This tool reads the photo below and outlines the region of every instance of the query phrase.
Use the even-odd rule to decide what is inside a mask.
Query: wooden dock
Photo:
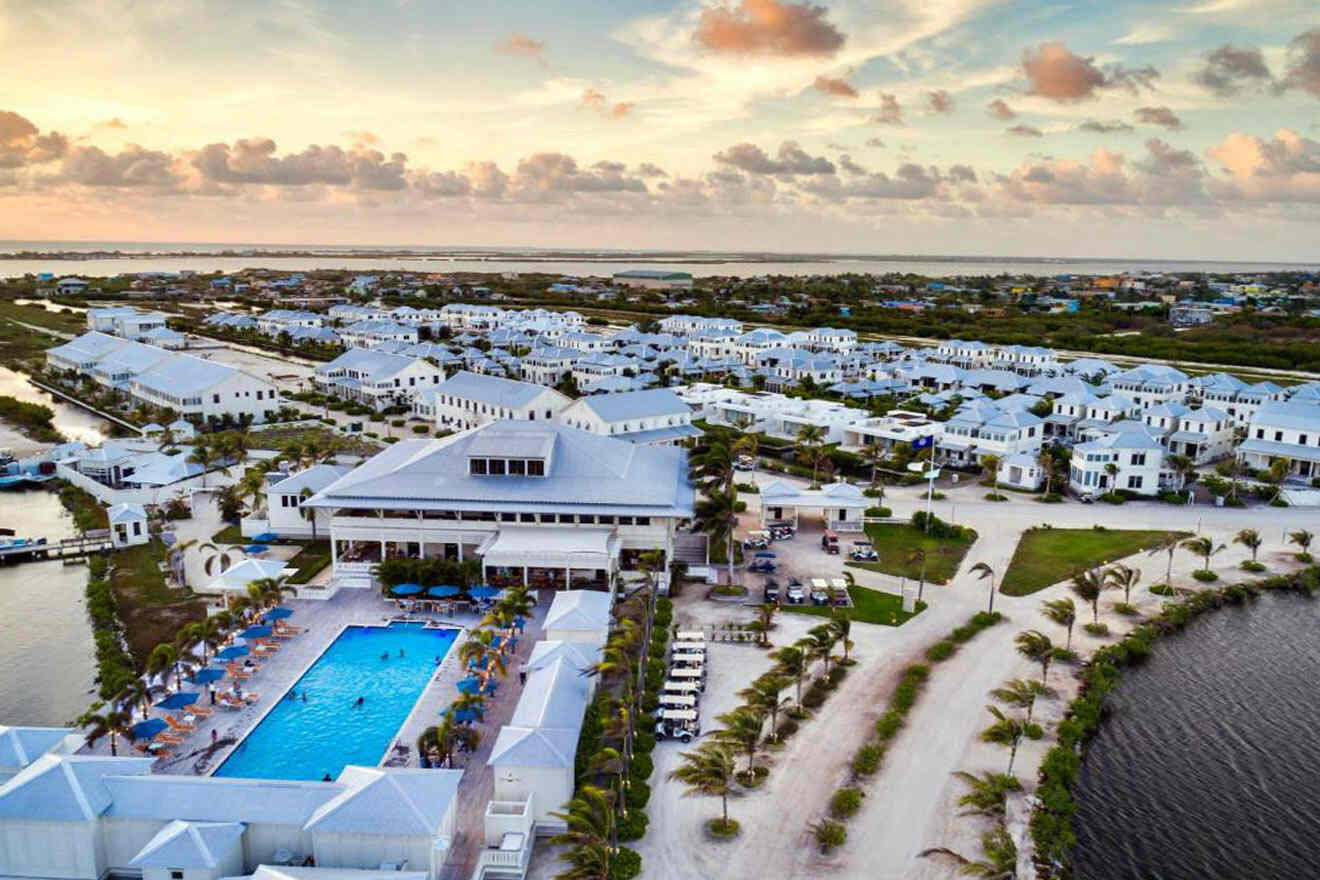
[[[59,559],[67,561],[80,559],[92,554],[110,552],[113,548],[113,543],[108,529],[90,531],[79,536],[61,539],[56,542],[49,542],[44,538],[31,539],[23,542],[0,545],[0,565],[16,564],[23,562]]]

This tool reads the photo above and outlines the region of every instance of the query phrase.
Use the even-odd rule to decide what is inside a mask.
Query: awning
[[[1242,442],[1238,448],[1238,453],[1253,453],[1258,455],[1291,459],[1295,460],[1320,461],[1320,447],[1309,447],[1286,443],[1250,438]]]
[[[618,538],[610,528],[527,528],[507,527],[501,529],[489,546],[479,549],[483,556],[484,564],[489,567],[529,567],[595,569],[612,569],[619,556]]]

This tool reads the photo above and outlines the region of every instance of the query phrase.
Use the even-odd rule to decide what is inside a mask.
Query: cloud
[[[664,178],[670,176],[665,170],[654,164],[649,162],[643,162],[636,168],[636,174],[641,177],[650,178]]]
[[[778,0],[741,0],[736,7],[725,5],[707,7],[702,10],[693,39],[704,48],[713,52],[786,56],[833,55],[844,45],[845,37],[834,25],[826,20],[827,8],[809,3],[782,2]]]
[[[1113,41],[1115,45],[1143,45],[1173,41],[1174,31],[1165,24],[1143,24],[1130,29],[1127,34]]]
[[[1077,130],[1101,134],[1122,133],[1126,133],[1134,131],[1134,127],[1127,123],[1117,120],[1109,122],[1104,122],[1093,120],[1088,120],[1077,126]]]
[[[7,145],[25,141],[37,135],[39,130],[31,121],[20,115],[11,111],[0,111],[0,144]]]
[[[604,106],[607,100],[605,95],[594,89],[588,88],[581,94],[581,102],[590,107],[600,108]]]
[[[1168,106],[1147,106],[1134,109],[1134,116],[1139,123],[1161,126],[1173,130],[1178,130],[1183,127],[1180,119]]]
[[[1217,95],[1224,97],[1235,95],[1248,86],[1265,86],[1271,83],[1272,75],[1259,48],[1252,47],[1240,48],[1226,44],[1205,55],[1205,65],[1193,76],[1193,80]]]
[[[609,114],[611,118],[620,119],[630,114],[634,105],[629,102],[617,102],[612,107]]]
[[[873,148],[882,148],[886,145],[883,140],[877,137],[872,137],[865,142],[865,146]]]
[[[1222,142],[1208,149],[1207,156],[1218,163],[1230,176],[1230,181],[1216,181],[1215,194],[1224,199],[1281,202],[1320,201],[1320,141],[1304,137],[1292,129],[1279,129],[1269,140],[1242,133],[1231,134]]]
[[[776,159],[772,158],[758,146],[746,142],[734,145],[714,155],[716,162],[734,167],[751,174],[790,177],[797,175],[826,175],[835,173],[835,165],[824,157],[811,157],[794,141],[785,141],[780,145]]]
[[[379,146],[382,142],[381,138],[372,132],[365,130],[351,130],[345,133],[355,147],[362,148]]]
[[[346,151],[337,146],[311,145],[299,153],[278,157],[276,143],[270,138],[239,139],[232,145],[217,143],[208,145],[198,152],[191,162],[205,181],[218,184],[264,184],[293,187],[321,184],[367,190],[398,190],[407,186],[404,177],[406,157],[398,152],[387,157],[379,151],[366,149]]]
[[[1044,136],[1042,131],[1036,127],[1024,124],[1020,124],[1006,129],[1006,132],[1013,135],[1039,138]]]
[[[839,157],[839,167],[844,173],[852,175],[864,175],[868,173],[866,169],[854,162],[850,155],[845,153]]]
[[[126,129],[129,127],[119,117],[115,117],[95,124],[94,128],[101,129]]]
[[[149,150],[130,144],[116,155],[111,155],[94,146],[74,147],[63,159],[59,180],[91,187],[153,187],[163,189],[174,189],[181,180],[176,170],[174,158],[165,152]]]
[[[875,123],[891,125],[902,125],[903,123],[901,107],[895,95],[884,92],[881,96],[881,106],[878,112],[870,120]]]
[[[1003,121],[1013,120],[1017,115],[1003,99],[995,99],[987,105],[987,114],[991,117]]]
[[[606,95],[593,88],[588,88],[582,94],[580,100],[583,105],[599,112],[606,117],[612,119],[622,119],[630,114],[634,106],[632,102],[616,102],[611,105]]]
[[[580,169],[573,157],[558,153],[538,153],[520,161],[512,178],[511,185],[515,198],[535,200],[556,195],[598,193],[646,193],[645,185],[640,179],[626,175],[623,164],[600,163],[587,170]]]
[[[1320,98],[1320,28],[1315,28],[1296,37],[1289,45],[1286,71],[1280,82],[1280,86],[1285,89],[1296,88],[1307,92],[1316,98]]]
[[[522,33],[514,33],[506,39],[495,44],[494,51],[499,54],[518,55],[540,57],[546,46],[545,41],[536,40]]]
[[[812,86],[818,91],[837,97],[854,98],[858,97],[858,91],[843,78],[831,78],[823,76],[817,76]]]
[[[956,183],[976,183],[978,179],[975,170],[968,165],[962,164],[954,164],[949,167],[947,175],[950,180]]]
[[[1189,151],[1175,149],[1156,138],[1146,142],[1147,155],[1130,164],[1122,154],[1103,149],[1095,151],[1087,161],[1051,158],[1031,159],[1008,174],[996,175],[992,201],[1001,208],[1005,203],[1071,205],[1138,205],[1156,208],[1193,205],[1206,201],[1206,175],[1200,161]]]
[[[951,94],[946,90],[938,89],[929,92],[927,95],[927,102],[930,112],[937,114],[947,114],[952,112],[954,108],[954,100]]]
[[[1133,69],[1111,64],[1103,70],[1095,64],[1093,58],[1076,55],[1061,42],[1042,43],[1035,49],[1023,50],[1022,70],[1029,83],[1028,94],[1066,103],[1087,100],[1095,96],[1097,89],[1123,88],[1134,94],[1141,88],[1149,88],[1160,74],[1151,66]]]
[[[41,135],[37,126],[25,117],[12,111],[0,111],[0,170],[17,169],[29,165],[46,163],[61,158],[67,153],[69,146],[68,138],[56,131]]]
[[[454,171],[429,173],[424,172],[414,176],[411,182],[414,189],[426,198],[447,198],[467,196],[472,193],[472,185],[468,178]]]
[[[936,195],[943,177],[937,168],[928,168],[912,163],[903,163],[892,177],[884,173],[876,173],[853,177],[845,182],[834,176],[809,181],[801,187],[810,194],[832,201],[842,201],[850,199],[913,200],[928,198]]]

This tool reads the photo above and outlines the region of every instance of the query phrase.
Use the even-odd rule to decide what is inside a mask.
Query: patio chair
[[[195,731],[195,726],[178,721],[171,716],[166,715],[164,719],[172,729],[181,733],[190,733]]]

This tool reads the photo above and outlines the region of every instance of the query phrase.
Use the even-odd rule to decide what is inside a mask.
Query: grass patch
[[[158,540],[154,540],[147,544],[116,551],[111,558],[110,583],[129,650],[139,665],[144,664],[156,644],[173,641],[180,627],[205,617],[205,601],[195,598],[190,591],[168,588],[161,566],[165,560],[164,549]]]
[[[79,532],[84,532],[108,528],[108,511],[92,494],[81,488],[68,483],[63,483],[59,490],[59,498],[61,503],[70,513]]]
[[[281,450],[293,443],[304,444],[310,440],[335,452],[366,456],[374,455],[383,449],[383,445],[357,437],[347,436],[327,428],[304,425],[300,426],[270,427],[250,432],[251,447],[255,449],[272,450]]]
[[[302,546],[298,553],[287,563],[288,566],[297,568],[297,572],[287,579],[288,583],[294,585],[306,584],[331,562],[331,548],[328,540],[299,542]]]
[[[918,603],[915,612],[907,613],[902,610],[902,598],[897,595],[859,586],[852,586],[848,591],[852,601],[852,607],[838,609],[847,614],[850,620],[857,622],[891,626],[901,625],[927,607],[925,602]],[[781,605],[781,611],[825,617],[830,616],[831,608],[827,606],[801,605]]]
[[[245,545],[251,542],[249,539],[242,536],[239,524],[235,523],[227,525],[212,535],[211,542],[217,544]]]
[[[1066,579],[1074,572],[1108,562],[1113,562],[1156,545],[1170,535],[1185,537],[1191,533],[1147,530],[1076,529],[1031,528],[1022,535],[1000,587],[1002,593],[1012,596],[1025,596]]]
[[[26,436],[41,442],[60,442],[63,438],[51,423],[55,413],[51,408],[43,405],[25,402],[10,396],[0,396],[0,419],[14,425]]]
[[[963,528],[964,536],[956,538],[934,537],[907,523],[874,523],[866,525],[866,533],[879,557],[879,561],[862,563],[848,562],[851,566],[915,580],[921,576],[922,563],[909,561],[909,556],[914,549],[920,548],[926,551],[926,583],[946,584],[955,575],[963,558],[976,539],[976,532]]]

